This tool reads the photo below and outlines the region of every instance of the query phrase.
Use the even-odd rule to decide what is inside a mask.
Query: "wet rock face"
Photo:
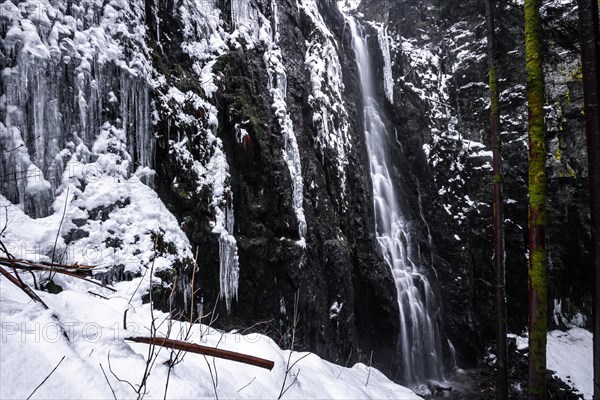
[[[54,2],[48,9],[36,10],[34,2],[4,3],[11,10],[0,13],[0,67],[3,72],[0,97],[0,176],[15,176],[0,182],[0,193],[35,219],[66,210],[58,241],[59,248],[95,245],[105,254],[122,255],[109,264],[105,256],[87,263],[102,262],[108,270],[97,277],[107,283],[137,277],[158,258],[162,261],[151,294],[157,308],[199,314],[217,308],[219,327],[233,328],[270,320],[258,327],[288,347],[296,296],[299,346],[341,363],[368,360],[373,350],[373,364],[386,371],[394,367],[395,339],[398,333],[398,311],[394,283],[375,240],[370,183],[363,133],[358,74],[344,20],[334,2],[243,1],[189,2],[164,1],[98,2],[82,1]],[[299,159],[290,161],[294,153],[281,111],[286,111],[295,134]],[[231,258],[226,275],[229,293],[223,297],[223,256]],[[280,50],[284,72],[271,70],[275,51]],[[319,70],[320,56],[336,68],[334,72]],[[284,107],[274,105],[273,90],[283,94]],[[299,212],[294,190],[300,186],[303,211]],[[193,288],[197,309],[188,309]],[[340,309],[333,318],[329,310],[336,301]],[[153,226],[153,221],[171,221],[168,226]],[[130,217],[148,215],[152,221],[140,221]],[[300,219],[304,215],[308,228],[305,234]],[[193,268],[192,257],[197,257],[198,271]],[[142,199],[151,210],[139,206]]]
[[[191,2],[167,1],[97,2],[83,1],[54,2],[53,25],[30,16],[29,2],[20,2],[19,10],[0,14],[2,82],[0,104],[0,194],[34,218],[57,213],[55,201],[70,184],[73,195],[58,245],[75,247],[99,237],[101,248],[113,254],[123,251],[135,262],[135,268],[118,258],[99,279],[108,282],[133,279],[158,256],[169,265],[155,274],[162,283],[151,289],[156,307],[189,313],[191,287],[196,291],[194,315],[217,311],[215,326],[228,329],[254,325],[284,346],[290,347],[289,327],[298,319],[297,349],[306,349],[339,363],[370,362],[392,378],[398,378],[399,311],[395,285],[375,237],[372,189],[364,135],[361,88],[348,28],[334,1],[239,1]],[[491,268],[490,185],[485,45],[480,2],[364,0],[358,10],[369,27],[369,49],[377,75],[376,86],[390,135],[394,179],[414,244],[413,253],[433,286],[439,304],[434,318],[444,321],[445,361],[450,367],[454,347],[459,366],[474,366],[493,337],[493,285]],[[548,28],[549,214],[549,242],[553,323],[563,327],[574,314],[589,312],[585,246],[588,235],[585,150],[581,121],[581,85],[574,48],[574,16],[568,5],[549,5],[545,10],[547,24],[566,23]],[[526,320],[526,142],[526,117],[519,6],[507,6],[499,14],[502,90],[506,209],[507,280],[510,331],[521,332]],[[161,199],[151,206],[174,214],[169,226],[116,226],[112,219],[133,212],[136,198],[149,202],[151,190],[139,182],[147,183]],[[237,295],[223,300],[222,249],[228,246],[230,257]],[[274,106],[273,89],[280,93],[295,136],[300,169],[290,168],[293,153],[281,106]],[[273,85],[273,62],[264,58],[276,48],[280,53],[285,89]],[[329,75],[317,67],[325,57],[335,70]],[[242,18],[251,18],[254,29],[238,30]],[[300,175],[302,214],[294,200]],[[382,50],[382,39],[390,46],[389,58]],[[104,36],[95,36],[97,25],[104,27]],[[308,228],[303,234],[300,221],[303,214]],[[391,71],[393,87],[384,79]],[[124,182],[135,188],[121,191]]]
[[[427,221],[436,221],[431,225],[434,247],[433,263],[436,269],[443,300],[446,334],[456,348],[458,365],[475,366],[486,344],[494,341],[491,209],[491,152],[489,146],[487,71],[485,29],[482,3],[475,2],[412,2],[372,1],[362,3],[359,9],[367,20],[386,24],[392,43],[392,56],[395,81],[394,104],[388,104],[403,145],[414,150],[427,144],[427,165],[423,167],[413,161],[409,171],[415,171],[422,190]],[[589,217],[586,183],[585,147],[581,113],[582,104],[578,54],[572,45],[578,41],[576,19],[571,6],[552,3],[542,9],[545,28],[545,46],[548,146],[548,196],[549,306],[550,326],[564,327],[578,313],[589,315],[590,288],[584,277],[589,277],[586,248],[589,237]],[[496,12],[500,82],[504,171],[506,269],[509,331],[521,332],[527,324],[527,128],[522,23],[522,8],[506,6]],[[377,59],[378,67],[383,75],[384,61]],[[407,202],[414,202],[414,195],[407,191]],[[374,38],[372,48],[378,48]]]
[[[305,42],[314,29],[313,23],[294,3],[278,2],[280,44],[287,71],[287,106],[295,131],[301,160],[304,189],[304,211],[308,228],[305,248],[297,243],[300,239],[293,207],[291,176],[283,156],[284,140],[280,125],[272,112],[268,75],[263,58],[264,48],[231,51],[220,56],[214,68],[223,79],[216,96],[219,113],[219,134],[229,165],[240,272],[238,296],[229,315],[220,301],[216,306],[219,313],[215,326],[231,329],[263,322],[256,328],[268,334],[283,346],[290,346],[288,328],[293,324],[295,299],[298,295],[299,342],[295,347],[310,350],[342,364],[358,360],[367,361],[373,349],[373,363],[386,371],[394,367],[395,340],[398,331],[397,302],[391,275],[380,254],[374,235],[371,193],[362,127],[358,76],[352,52],[338,50],[349,116],[350,140],[354,145],[347,155],[349,166],[346,170],[345,194],[340,193],[338,162],[333,153],[320,149],[316,143],[318,135],[308,100],[311,89],[305,60],[306,52]],[[200,270],[197,281],[204,310],[212,310],[219,293],[219,257],[217,240],[210,230],[211,213],[208,199],[201,194],[193,194],[193,177],[188,183],[182,176],[177,161],[170,156],[168,143],[159,140],[157,146],[157,191],[177,217],[193,246],[198,246]],[[344,36],[343,18],[334,4],[321,3],[319,11],[336,36],[340,48],[351,49],[350,36]],[[167,11],[159,8],[163,32],[177,31],[176,21],[161,16]],[[177,46],[173,44],[165,53],[162,58],[168,65],[177,55]],[[244,128],[250,138],[241,144],[236,136],[238,127]],[[335,301],[344,305],[335,318],[331,318],[330,309]],[[164,125],[159,129],[170,130],[170,137],[177,136],[177,127]],[[268,17],[272,9],[263,4],[259,9]],[[179,191],[172,190],[172,181],[178,176]]]

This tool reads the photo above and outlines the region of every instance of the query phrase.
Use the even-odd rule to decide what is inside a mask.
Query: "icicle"
[[[225,301],[228,314],[231,309],[232,301],[237,298],[239,283],[239,261],[237,253],[237,246],[236,241],[232,234],[234,225],[233,207],[229,204],[225,210],[225,225],[226,233],[224,232],[220,235],[219,240],[220,270],[220,286],[221,296]]]
[[[62,183],[65,154],[81,145],[90,149],[101,132],[101,126],[106,122],[122,128],[126,135],[121,139],[131,144],[128,150],[139,167],[152,167],[154,141],[150,133],[149,95],[148,72],[152,70],[145,41],[146,35],[143,23],[143,2],[120,2],[117,10],[114,2],[85,12],[76,11],[77,23],[63,14],[64,10],[49,3],[42,7],[14,9],[2,17],[8,28],[3,44],[13,56],[2,59],[2,93],[7,106],[0,109],[0,119],[9,135],[1,139],[4,148],[11,148],[9,142],[19,141],[25,151],[18,150],[9,154],[0,154],[3,163],[8,161],[24,173],[34,171],[51,185],[45,192],[28,190],[29,185],[23,179],[15,185],[4,185],[1,192],[22,206],[29,215],[44,216],[51,212],[54,193]],[[109,106],[113,115],[106,119],[106,111]],[[121,107],[115,110],[112,103],[119,102]],[[108,107],[103,102],[103,98],[110,98]],[[116,24],[116,18],[122,18],[122,23]],[[8,1],[3,7],[12,7]],[[147,174],[149,181],[153,174]],[[132,45],[137,49],[130,51]]]
[[[390,43],[389,38],[385,24],[381,24],[378,29],[378,39],[383,57],[384,63],[384,88],[386,97],[392,105],[394,102],[394,84],[390,51]]]
[[[278,42],[279,38],[278,27],[277,7],[276,2],[271,0],[271,10],[274,21],[274,28],[273,32],[268,21],[263,21],[263,29],[269,32],[261,36],[267,41],[268,51],[263,55],[269,78],[269,86],[273,102],[272,107],[282,131],[284,142],[283,157],[288,166],[292,182],[292,201],[298,224],[299,244],[304,247],[307,230],[307,225],[303,205],[303,183],[299,150],[292,121],[289,115],[286,102],[287,88],[287,77],[282,55]]]
[[[155,24],[156,35],[156,39],[157,43],[160,43],[160,33],[161,35],[160,28],[160,19],[158,14],[159,10],[159,4],[158,4],[160,0],[154,0],[152,6],[152,12]]]

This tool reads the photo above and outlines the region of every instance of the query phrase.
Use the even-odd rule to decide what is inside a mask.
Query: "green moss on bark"
[[[527,81],[527,95],[529,114],[529,169],[528,173],[530,258],[529,263],[529,340],[530,348],[529,365],[528,396],[530,400],[546,399],[546,344],[547,316],[546,293],[547,289],[545,237],[546,213],[546,156],[544,114],[543,110],[544,102],[544,81],[542,63],[542,47],[541,42],[542,28],[540,14],[541,0],[524,0],[525,18],[526,63]]]

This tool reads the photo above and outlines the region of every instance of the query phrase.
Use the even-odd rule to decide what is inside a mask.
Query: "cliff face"
[[[436,221],[429,226],[433,239],[433,265],[436,270],[443,300],[446,335],[456,349],[459,366],[478,365],[478,356],[493,340],[493,283],[491,237],[491,154],[489,132],[489,106],[487,82],[486,35],[483,5],[478,2],[415,2],[374,1],[362,3],[359,9],[366,20],[373,21],[373,48],[381,47],[382,31],[390,49],[389,62],[384,55],[378,61],[381,76],[392,69],[391,99],[388,103],[392,122],[406,148],[423,149],[428,159],[424,168],[415,156],[410,169],[421,184],[421,197],[409,192],[406,196],[414,202],[420,197],[426,221]],[[542,9],[544,26],[548,145],[547,165],[549,176],[549,304],[550,326],[561,328],[574,323],[586,323],[585,315],[590,315],[589,256],[585,250],[589,236],[589,218],[585,137],[582,125],[582,90],[578,46],[576,10],[571,2],[547,2]],[[523,11],[519,4],[498,5],[496,16],[501,97],[505,218],[508,318],[511,332],[523,331],[527,322],[527,115],[525,97]],[[387,94],[386,80],[382,78],[380,91]],[[411,163],[404,153],[400,163]],[[414,182],[403,187],[418,187]]]
[[[195,296],[196,316],[215,310],[216,326],[232,328],[261,323],[258,328],[288,347],[296,301],[300,346],[341,362],[367,358],[374,349],[374,363],[391,369],[399,329],[395,287],[375,241],[372,200],[362,125],[358,79],[349,36],[344,36],[344,19],[334,2],[175,1],[137,2],[4,2],[1,16],[3,85],[1,114],[3,197],[33,217],[46,218],[64,212],[64,221],[57,226],[59,252],[47,245],[35,255],[70,262],[78,258],[107,268],[100,276],[105,281],[123,280],[143,273],[160,254],[173,263],[155,266],[157,278],[152,297],[158,307],[189,312],[190,296]],[[143,226],[114,218],[141,208],[130,191],[135,181],[156,192],[180,226]],[[97,256],[91,258],[83,247],[92,246]],[[342,310],[333,314],[329,311],[336,301]]]
[[[257,17],[269,37],[254,44],[229,48],[217,57],[213,68],[221,79],[214,97],[219,121],[218,133],[229,167],[228,189],[231,194],[226,200],[235,214],[233,229],[239,260],[239,288],[230,310],[219,305],[220,318],[215,324],[230,328],[268,321],[260,327],[285,344],[289,344],[289,328],[293,322],[295,295],[298,299],[297,314],[301,321],[301,345],[340,362],[352,357],[365,357],[372,347],[389,366],[388,354],[393,354],[398,327],[395,294],[389,271],[376,251],[370,193],[357,93],[359,85],[351,52],[344,52],[342,47],[351,48],[348,39],[342,41],[343,20],[334,3],[317,6],[315,2],[277,3],[248,4],[246,12]],[[181,221],[190,221],[184,228],[194,246],[199,246],[200,273],[198,279],[205,310],[211,310],[222,288],[219,273],[219,237],[211,233],[212,214],[209,207],[198,207],[199,199],[193,192],[195,184],[180,168],[168,145],[160,140],[157,157],[165,159],[158,171],[158,191]],[[222,30],[235,33],[247,22],[224,19]],[[339,316],[331,319],[330,310],[335,301],[344,304]],[[174,193],[171,188],[174,178],[186,190]],[[171,138],[181,131],[171,129]],[[233,7],[225,2],[222,11]]]
[[[296,349],[308,349],[337,362],[370,361],[392,377],[399,377],[398,338],[401,331],[396,286],[376,240],[371,181],[365,140],[361,88],[349,30],[336,2],[311,0],[171,0],[121,1],[72,0],[4,2],[0,12],[0,166],[2,205],[21,208],[31,217],[46,218],[53,234],[39,236],[40,248],[26,249],[11,243],[15,256],[77,261],[104,267],[98,277],[107,282],[130,279],[154,269],[153,300],[161,309],[195,315],[226,329],[253,326],[285,346],[291,346],[290,326],[299,320]],[[460,366],[473,366],[493,335],[491,271],[490,162],[487,134],[487,100],[484,20],[478,2],[408,1],[373,0],[353,11],[368,29],[370,53],[376,68],[378,94],[390,136],[393,178],[413,241],[409,250],[436,292],[436,319],[443,320],[444,350],[447,367],[457,354]],[[555,319],[558,325],[587,309],[585,241],[587,236],[584,142],[579,115],[581,98],[573,25],[574,16],[569,4],[551,4],[544,9],[548,28],[548,57],[551,194],[550,241]],[[519,5],[510,3],[498,15],[502,54],[503,118],[506,206],[507,274],[511,331],[523,330],[526,312],[526,126]]]

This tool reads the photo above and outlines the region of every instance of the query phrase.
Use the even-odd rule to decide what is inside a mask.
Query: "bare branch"
[[[238,390],[236,391],[239,393],[244,389],[252,384],[256,379],[256,377],[254,377],[250,382]]]
[[[59,236],[60,236],[60,232],[64,219],[66,212],[67,207],[70,188],[68,186],[65,199],[65,202],[62,215],[57,232],[53,248],[51,262],[55,262],[55,253],[58,240]],[[51,274],[50,279],[51,280],[52,279],[52,275]]]
[[[102,364],[99,364],[100,367],[102,371],[106,381],[108,385],[111,390],[114,399],[117,400],[117,398],[113,388],[112,387],[104,370]]]
[[[183,350],[192,353],[201,354],[238,362],[263,368],[270,370],[274,367],[274,362],[272,361],[244,354],[200,345],[166,338],[148,337],[131,337],[124,340],[147,344],[179,350]]]
[[[215,396],[215,399],[218,400],[217,383],[215,380],[214,374],[213,373],[212,368],[206,356],[205,355],[203,356],[208,367],[211,378],[212,383]]]
[[[137,392],[137,390],[129,381],[119,378],[116,374],[112,369],[111,363],[110,360],[110,351],[109,349],[107,357],[108,361],[109,370],[114,377],[116,379],[120,382],[128,384],[132,389],[135,392]]]
[[[63,356],[59,362],[58,363],[46,377],[33,391],[27,398],[27,400],[29,400],[38,389],[45,383],[56,370],[60,365],[65,358],[67,356]]]
[[[12,283],[19,288],[33,300],[33,301],[38,302],[46,309],[50,309],[35,292],[27,285],[23,283],[13,276],[7,271],[4,268],[0,267],[0,273],[8,279]]]

